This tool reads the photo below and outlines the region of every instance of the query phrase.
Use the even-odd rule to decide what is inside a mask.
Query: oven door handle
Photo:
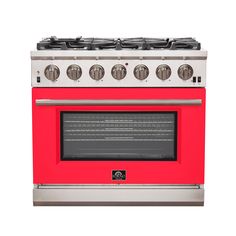
[[[89,105],[93,106],[108,105],[106,106],[123,105],[127,106],[132,105],[145,105],[149,106],[156,105],[169,105],[173,106],[182,105],[192,105],[201,105],[202,103],[202,99],[75,99],[77,100],[69,99],[36,99],[36,105],[39,106],[85,106]]]

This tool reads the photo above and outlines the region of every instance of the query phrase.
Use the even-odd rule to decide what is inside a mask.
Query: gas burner
[[[73,38],[61,38],[51,37],[41,40],[37,45],[37,50],[71,50],[75,49],[76,50],[105,50],[109,49],[118,50],[128,49],[133,50],[156,50],[161,49],[176,50],[180,50],[180,49],[184,50],[188,49],[189,50],[200,50],[201,46],[199,42],[192,38],[132,38],[119,39],[105,38],[84,38],[80,37],[72,39]]]
[[[100,38],[85,38],[79,37],[74,39],[68,38],[61,38],[52,37],[44,39],[37,44],[37,49],[40,50],[70,50],[74,49],[85,50],[97,50],[116,48],[116,42],[114,39]]]
[[[201,44],[194,39],[192,38],[175,38],[170,41],[171,44],[170,49],[172,50],[179,49],[183,49],[200,50],[201,48]]]
[[[128,38],[122,40],[122,47],[125,48],[142,50],[146,50],[161,49],[169,48],[169,39],[150,38]]]

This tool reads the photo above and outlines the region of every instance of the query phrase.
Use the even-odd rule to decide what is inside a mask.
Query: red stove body
[[[118,65],[126,65],[126,73],[119,67],[116,73],[120,86],[107,87],[105,80],[111,80],[112,76],[102,77],[105,85],[95,77],[102,75],[101,71],[84,73],[87,80],[89,76],[93,78],[94,86],[81,86],[78,82],[84,78],[73,79],[57,87],[59,83],[59,74],[64,79],[65,58],[69,60],[68,64],[83,66],[84,61],[70,61],[67,54],[57,58],[49,58],[51,50],[32,52],[32,85],[33,137],[34,205],[165,205],[203,205],[204,199],[204,172],[205,118],[205,60],[206,52],[194,50],[203,54],[193,54],[191,60],[177,63],[173,61],[173,67],[191,64],[191,68],[196,67],[195,76],[189,72],[184,71],[182,76],[190,76],[189,80],[184,79],[178,83],[172,81],[177,80],[175,74],[167,81],[153,80],[154,75],[149,71],[147,78],[140,80],[132,88],[132,83],[126,86],[121,78],[124,74],[130,78],[129,70],[134,69],[134,76],[139,75],[144,76],[145,72],[135,74],[135,64],[149,64],[149,69],[163,63],[153,59],[140,63],[140,59],[130,61],[125,57]],[[106,58],[100,61],[90,62],[91,66],[101,63],[101,67],[113,65],[114,61]],[[69,73],[67,68],[67,77],[79,75],[76,69]],[[158,68],[155,75],[168,76],[168,68],[158,75]],[[47,64],[55,66],[47,72]],[[152,86],[157,81],[163,84]],[[60,72],[55,71],[54,68],[61,68]],[[150,80],[151,86],[146,86]],[[163,86],[166,81],[168,86]]]
[[[77,89],[67,88],[56,89],[48,88],[33,88],[33,110],[34,164],[34,183],[38,184],[42,183],[47,184],[112,184],[116,183],[129,184],[204,184],[204,148],[205,106],[205,88],[185,89],[179,88],[175,89],[171,88],[111,88],[75,88]],[[161,112],[173,112],[177,114],[176,127],[177,131],[176,138],[177,148],[176,152],[177,158],[175,161],[129,160],[86,160],[80,161],[74,160],[66,161],[61,159],[61,112],[79,112],[77,113],[89,112],[93,113],[100,112],[107,112],[112,113],[117,112],[138,113]],[[201,100],[201,104],[171,105],[124,105],[62,105],[37,105],[36,101],[43,98],[54,100],[85,100],[90,99],[95,101],[104,100],[127,100],[131,99],[144,100],[155,99],[165,101],[170,99],[177,100]],[[127,176],[125,180],[116,181],[112,180],[112,170],[126,170]]]

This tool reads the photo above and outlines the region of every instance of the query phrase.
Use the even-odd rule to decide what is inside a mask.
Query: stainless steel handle
[[[107,105],[111,106],[118,105],[148,105],[146,106],[153,105],[174,105],[172,106],[181,105],[201,105],[203,100],[199,99],[115,99],[117,100],[111,99],[113,100],[107,99],[78,99],[74,100],[68,99],[63,100],[59,99],[36,99],[36,105],[39,106],[80,106],[93,105],[97,106],[102,105]]]

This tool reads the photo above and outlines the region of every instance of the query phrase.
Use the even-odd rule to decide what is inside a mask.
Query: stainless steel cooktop
[[[119,38],[84,38],[80,37],[76,38],[61,38],[52,37],[41,40],[37,45],[37,50],[31,52],[32,66],[32,86],[35,87],[204,87],[206,78],[206,64],[207,52],[201,49],[201,44],[196,40],[192,38],[127,38],[123,39]]]

